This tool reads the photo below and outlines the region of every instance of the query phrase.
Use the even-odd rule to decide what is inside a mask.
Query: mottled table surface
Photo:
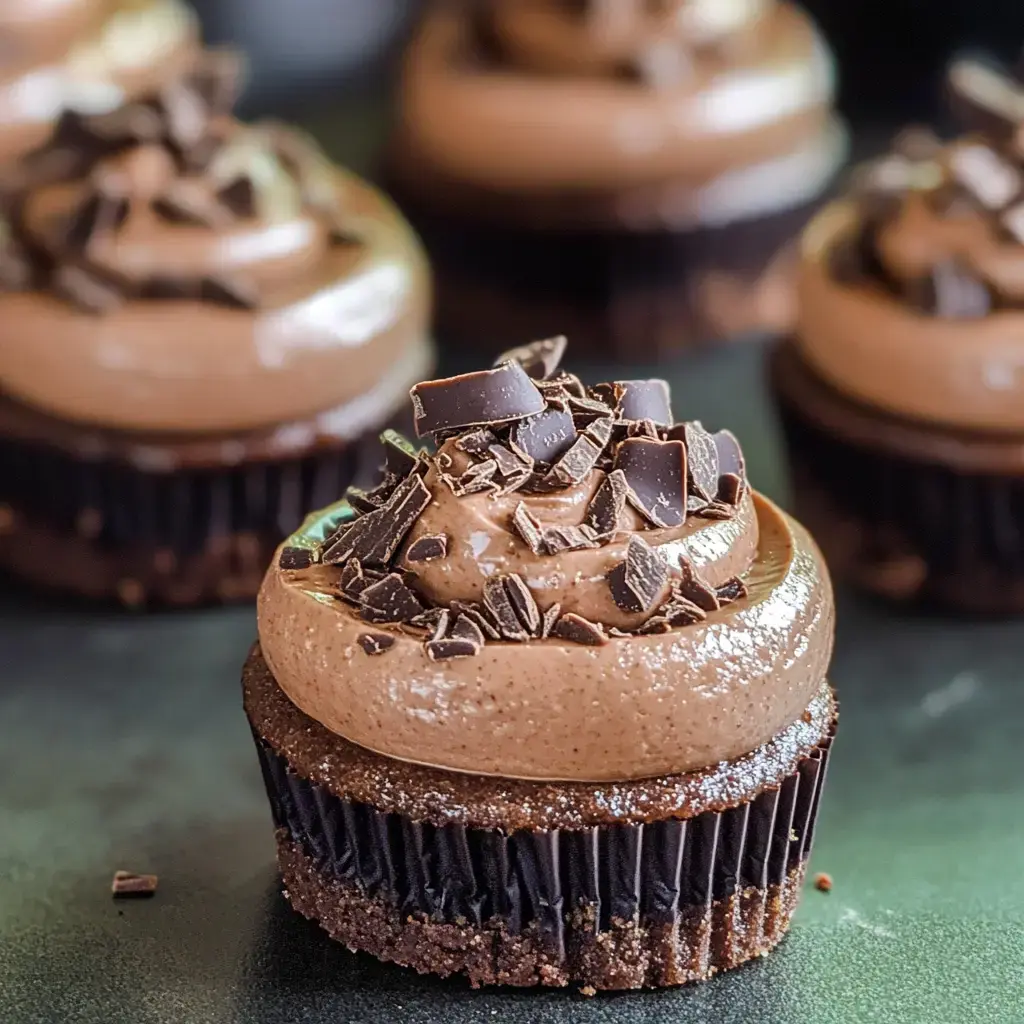
[[[728,1022],[987,1024],[1024,1022],[1024,629],[898,614],[841,593],[834,677],[844,706],[812,868],[834,876],[831,894],[808,889],[790,936],[773,956],[695,989],[584,998],[572,992],[472,991],[462,983],[431,980],[345,952],[286,908],[275,879],[269,818],[240,703],[238,671],[255,627],[251,608],[135,617],[28,598],[9,588],[0,595],[0,1021],[162,1024],[510,1020]],[[774,428],[760,382],[761,350],[750,345],[698,355],[669,368],[678,415],[735,427],[749,453],[753,479],[764,491],[785,498]],[[161,888],[153,900],[115,903],[108,892],[114,868],[158,872]]]

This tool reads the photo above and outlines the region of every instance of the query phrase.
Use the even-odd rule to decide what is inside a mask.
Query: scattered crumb
[[[117,870],[114,875],[111,890],[114,898],[149,897],[155,894],[158,884],[158,876],[151,874],[138,874],[122,870]]]
[[[595,987],[591,985],[584,985],[580,990],[580,994],[588,998],[595,996],[597,991]]]
[[[829,874],[822,872],[815,875],[814,880],[815,889],[826,893],[831,891],[833,886],[833,879]]]

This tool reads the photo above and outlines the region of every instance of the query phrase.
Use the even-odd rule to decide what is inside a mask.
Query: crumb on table
[[[828,873],[820,872],[814,876],[814,884],[816,889],[823,892],[831,892],[833,885],[833,879]]]

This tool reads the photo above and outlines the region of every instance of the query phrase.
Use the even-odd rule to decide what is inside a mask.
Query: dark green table
[[[367,1021],[585,1021],[942,1024],[1020,1024],[1024,1017],[1024,631],[1017,625],[914,618],[840,594],[838,643],[833,675],[844,705],[812,868],[832,874],[835,888],[827,895],[809,887],[790,936],[773,956],[699,988],[582,999],[572,992],[470,991],[463,983],[430,980],[347,953],[287,909],[275,881],[270,822],[239,698],[238,669],[255,630],[251,609],[137,617],[28,599],[10,587],[0,598],[0,1021],[99,1024],[338,1024]],[[735,426],[747,449],[756,486],[784,498],[774,427],[760,385],[761,350],[754,345],[694,356],[669,368],[677,414]],[[115,868],[158,872],[161,888],[150,902],[114,903],[108,889]]]

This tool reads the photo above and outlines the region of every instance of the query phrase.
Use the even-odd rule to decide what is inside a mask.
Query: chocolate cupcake
[[[51,3],[38,0],[4,0],[0,7],[0,169],[45,143],[59,117],[67,110],[94,113],[107,112],[172,80],[194,59],[197,43],[196,19],[180,0],[60,0]]]
[[[439,329],[444,337],[478,348],[568,330],[579,342],[636,359],[669,355],[685,345],[760,327],[790,327],[792,314],[790,242],[845,156],[845,134],[830,110],[833,87],[831,56],[805,15],[789,3],[772,0],[671,0],[663,5],[553,0],[499,0],[485,4],[439,4],[428,11],[406,54],[397,130],[388,159],[388,183],[425,239],[438,273]]]
[[[376,436],[405,406],[408,387],[430,369],[433,353],[427,337],[428,281],[425,260],[411,231],[384,197],[353,175],[330,165],[309,140],[279,125],[244,126],[230,116],[238,66],[225,54],[208,54],[170,87],[108,115],[65,117],[51,144],[24,161],[34,186],[20,193],[0,253],[0,564],[44,585],[127,602],[189,603],[254,596],[271,552],[307,511],[331,499],[363,470],[374,471]]]
[[[836,569],[863,587],[896,599],[916,599],[989,614],[1024,611],[1024,542],[1019,525],[1024,502],[1024,300],[1024,152],[1020,119],[1024,114],[1024,86],[978,63],[955,64],[950,77],[959,108],[982,129],[944,145],[920,131],[902,135],[894,153],[862,169],[850,196],[824,210],[804,236],[799,330],[777,354],[773,374],[793,464],[798,507]]]
[[[837,711],[825,675],[834,631],[831,588],[817,551],[805,530],[748,486],[739,445],[727,430],[711,435],[698,422],[674,423],[664,381],[618,381],[589,390],[557,365],[563,339],[510,352],[491,370],[418,385],[412,393],[417,429],[439,445],[431,455],[388,435],[386,480],[314,515],[280,549],[259,593],[259,640],[243,670],[244,699],[270,796],[286,893],[294,907],[351,948],[431,974],[463,973],[474,983],[639,988],[699,981],[771,950],[787,929],[805,873]]]

